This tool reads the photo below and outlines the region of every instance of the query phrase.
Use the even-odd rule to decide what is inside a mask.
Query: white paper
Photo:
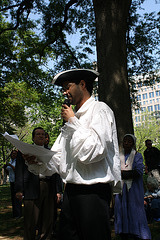
[[[29,144],[24,142],[20,141],[16,135],[10,135],[6,132],[3,134],[2,134],[8,141],[18,149],[21,153],[26,154],[33,155],[37,157],[37,161],[46,163],[49,162],[52,157],[54,153],[53,151],[45,148],[41,146]]]

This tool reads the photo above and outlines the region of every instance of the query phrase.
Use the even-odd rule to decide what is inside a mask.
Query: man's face
[[[152,148],[152,142],[151,141],[147,141],[146,144],[147,149],[148,148]]]
[[[49,143],[49,136],[47,135],[45,135],[45,145],[48,145]]]
[[[81,81],[79,84],[73,83],[68,82],[70,81],[66,81],[65,83],[64,81],[62,88],[63,86],[63,95],[66,95],[72,105],[76,105],[81,101],[83,97],[83,93],[81,87]]]
[[[124,150],[129,152],[130,151],[131,151],[134,145],[134,142],[131,136],[125,136],[123,140],[123,146]]]
[[[45,142],[45,131],[42,129],[37,129],[35,130],[35,134],[33,140],[33,141],[36,145],[43,146]]]
[[[11,157],[13,160],[16,159],[17,155],[17,151],[12,151],[11,156]]]

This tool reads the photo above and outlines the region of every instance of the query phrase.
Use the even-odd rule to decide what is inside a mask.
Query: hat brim
[[[59,86],[62,86],[64,82],[68,81],[71,82],[76,82],[82,80],[93,82],[99,75],[99,73],[97,71],[89,69],[70,69],[72,70],[67,70],[59,73],[53,78],[52,83]]]

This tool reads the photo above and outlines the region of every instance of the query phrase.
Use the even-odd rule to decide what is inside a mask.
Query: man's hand
[[[26,154],[22,154],[22,158],[23,156],[24,160],[28,162],[28,164],[36,164],[39,162],[36,160],[36,156],[31,155],[33,156],[31,156],[27,154],[25,155]]]
[[[144,199],[151,198],[155,198],[151,195],[147,195],[149,196],[145,196]]]
[[[61,194],[59,193],[57,193],[57,204],[59,204],[61,200]]]
[[[23,193],[21,192],[17,192],[16,194],[16,198],[20,200],[21,202],[23,198]]]
[[[144,200],[144,205],[147,206],[148,205],[147,201]]]
[[[76,116],[75,115],[72,109],[72,106],[68,107],[65,103],[64,105],[63,103],[61,113],[61,117],[63,118],[65,122],[68,122],[69,118]]]
[[[149,167],[145,166],[145,174],[148,174],[148,168]]]

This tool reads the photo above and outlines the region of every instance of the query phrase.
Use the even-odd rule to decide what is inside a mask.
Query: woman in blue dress
[[[151,239],[151,234],[148,225],[146,215],[144,208],[144,199],[143,176],[143,170],[144,168],[142,155],[135,150],[136,139],[134,135],[130,134],[126,134],[123,139],[123,144],[124,152],[120,155],[121,163],[122,187],[122,193],[115,196],[115,233],[120,235],[122,239],[127,240],[130,236],[134,239]]]

